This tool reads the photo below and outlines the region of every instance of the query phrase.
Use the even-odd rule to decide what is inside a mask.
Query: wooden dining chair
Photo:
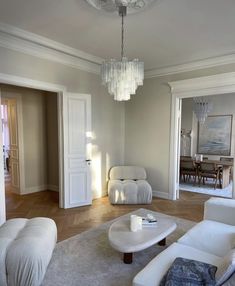
[[[211,162],[201,162],[198,169],[199,183],[199,187],[201,184],[201,180],[203,180],[203,184],[205,184],[205,178],[211,178],[215,180],[214,189],[216,189],[218,181],[220,185],[220,187],[222,186],[221,182],[220,169],[215,163]]]
[[[180,178],[182,178],[182,176],[185,183],[188,179],[189,181],[192,175],[194,179],[194,184],[196,183],[197,173],[197,168],[192,159],[191,160],[187,159],[188,160],[181,160],[180,163]]]

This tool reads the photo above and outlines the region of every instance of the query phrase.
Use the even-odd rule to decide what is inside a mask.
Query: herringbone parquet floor
[[[11,193],[9,186],[6,189],[6,199],[7,219],[19,217],[31,218],[38,216],[49,217],[55,220],[58,230],[58,241],[63,240],[96,226],[122,215],[135,210],[141,207],[171,215],[195,221],[199,221],[202,219],[203,211],[203,202],[209,198],[208,196],[194,193],[185,192],[181,192],[181,196],[180,200],[176,201],[154,198],[152,205],[111,205],[108,200],[108,197],[94,200],[92,206],[88,206],[64,210],[58,207],[58,192],[47,191],[21,196]]]

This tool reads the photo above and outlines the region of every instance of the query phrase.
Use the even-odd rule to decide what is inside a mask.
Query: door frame
[[[16,100],[17,110],[17,127],[18,137],[19,157],[19,163],[20,173],[19,171],[20,177],[20,190],[23,190],[25,187],[25,182],[24,155],[24,150],[23,131],[23,126],[22,107],[22,98],[21,94],[16,92],[12,92],[11,94],[7,94],[6,96],[2,96],[2,92],[0,92],[1,96],[1,99],[14,99]],[[1,87],[0,89],[1,91]]]
[[[175,200],[178,198],[179,186],[178,180],[179,176],[179,160],[180,140],[178,140],[180,135],[180,130],[178,122],[181,115],[181,103],[183,98],[189,98],[203,96],[216,95],[221,94],[222,97],[225,94],[231,93],[235,93],[235,72],[231,72],[229,73],[225,73],[209,76],[177,81],[172,82],[168,82],[171,89],[171,93],[172,97],[171,102],[171,121],[170,144],[169,171],[169,199]],[[233,198],[235,198],[235,184],[233,184]],[[235,179],[235,167],[233,176]]]
[[[63,97],[66,93],[66,87],[62,85],[54,84],[46,82],[34,80],[31,79],[8,74],[0,73],[0,83],[5,84],[13,85],[27,88],[31,88],[46,91],[53,92],[57,93],[57,98],[58,120],[58,147],[59,155],[58,153],[59,161],[59,208],[65,208],[64,195],[64,162],[63,158],[64,152],[63,153],[64,148],[63,144],[64,140],[63,119],[62,113],[63,101]],[[1,183],[0,186],[0,226],[6,220],[5,201],[5,192],[4,183]],[[3,161],[4,160],[0,159],[0,179],[4,179],[4,166]],[[2,136],[0,133],[0,151],[2,147]]]

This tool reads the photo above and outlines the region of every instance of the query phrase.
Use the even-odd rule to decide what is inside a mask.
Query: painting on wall
[[[231,143],[232,121],[232,115],[221,115],[217,116],[208,116],[204,124],[199,124],[198,133],[198,153],[201,154],[215,155],[226,156],[230,156],[231,150]]]

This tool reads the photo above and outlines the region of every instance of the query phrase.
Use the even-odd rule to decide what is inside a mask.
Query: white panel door
[[[12,191],[18,193],[20,193],[20,177],[19,156],[19,145],[18,128],[17,107],[17,103],[16,99],[6,99],[8,112],[9,133],[10,148],[9,152],[10,156],[10,163],[11,183]]]
[[[90,146],[91,122],[91,102],[90,95],[84,94],[65,93],[63,96],[63,105],[64,127],[64,176],[64,190],[65,208],[70,208],[92,204],[91,179],[90,169],[91,159]]]
[[[3,155],[2,151],[1,151],[0,160],[0,227],[6,220],[6,212],[5,207],[6,209],[5,198],[5,192],[4,175],[4,168]],[[2,127],[2,123],[0,126],[0,150],[2,150],[3,150],[3,146]],[[1,102],[1,89],[0,91],[0,104]],[[0,118],[2,118],[1,109],[0,111]]]

